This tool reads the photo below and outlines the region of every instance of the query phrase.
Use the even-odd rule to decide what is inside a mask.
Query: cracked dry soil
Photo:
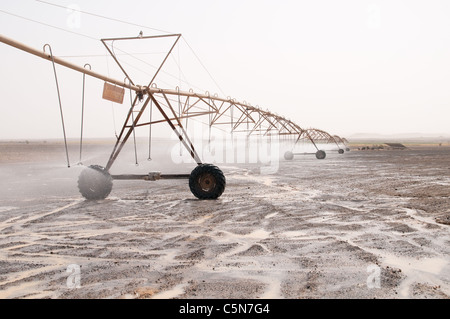
[[[135,181],[115,181],[113,191],[106,200],[85,201],[78,192],[75,181],[82,167],[74,166],[68,169],[60,163],[52,164],[45,152],[46,144],[30,149],[30,145],[2,145],[9,157],[1,161],[0,234],[0,298],[368,298],[423,298],[448,299],[450,295],[449,219],[450,213],[450,147],[418,147],[400,151],[352,151],[341,154],[329,152],[325,160],[318,160],[313,156],[299,156],[290,161],[281,160],[276,174],[262,175],[257,164],[217,164],[226,174],[227,184],[224,194],[217,200],[203,201],[194,199],[185,180]],[[74,289],[69,282],[77,274],[80,286]],[[79,273],[67,272],[68,265],[79,265]],[[21,160],[21,148],[27,147],[27,160]],[[179,168],[190,173],[192,164]]]

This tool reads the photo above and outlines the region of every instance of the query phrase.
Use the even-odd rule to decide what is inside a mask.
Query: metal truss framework
[[[310,128],[306,129],[287,118],[244,102],[239,102],[229,97],[223,98],[216,95],[211,95],[207,92],[202,94],[191,91],[182,91],[178,89],[166,89],[158,88],[154,82],[155,78],[169,56],[181,35],[177,34],[160,36],[115,38],[101,40],[119,66],[125,76],[125,81],[117,80],[95,72],[91,68],[81,67],[61,59],[52,54],[50,46],[46,44],[42,52],[11,39],[0,35],[0,41],[14,47],[55,63],[96,78],[119,87],[130,90],[135,92],[135,96],[107,164],[105,168],[107,172],[111,167],[125,144],[136,128],[167,122],[197,164],[201,165],[201,160],[186,131],[187,119],[199,117],[208,118],[207,125],[225,130],[230,133],[243,133],[248,136],[253,135],[267,136],[276,135],[295,140],[294,147],[301,139],[311,142],[318,151],[317,143],[334,143],[341,150],[339,143],[345,147],[347,141],[339,136],[330,134],[322,130]],[[114,54],[108,47],[108,41],[135,40],[162,37],[171,37],[175,39],[173,44],[153,77],[147,86],[136,85],[131,79]],[[159,111],[160,117],[156,119],[144,120],[143,114],[147,108],[152,108],[153,105]],[[45,47],[50,48],[50,54],[45,52]]]
[[[209,120],[207,124],[211,127],[227,128],[228,133],[243,133],[248,136],[252,135],[271,136],[269,135],[287,136],[295,138],[294,146],[302,139],[310,142],[318,149],[317,143],[333,143],[341,150],[339,143],[345,144],[344,140],[336,135],[332,135],[322,130],[316,129],[304,129],[294,122],[279,115],[248,104],[239,102],[230,98],[225,99],[207,94],[201,94],[190,91],[185,91],[165,89],[161,89],[154,86],[140,89],[132,105],[106,168],[110,168],[123,146],[136,128],[159,123],[167,122],[196,162],[200,165],[201,161],[187,133],[183,122],[190,118],[207,116]],[[151,121],[142,120],[142,116],[150,104],[155,106],[163,118]],[[137,110],[139,96],[146,98],[142,106]],[[133,112],[138,115],[133,117]]]

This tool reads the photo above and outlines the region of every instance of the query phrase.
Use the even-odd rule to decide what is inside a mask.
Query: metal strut
[[[200,166],[202,162],[194,147],[181,123],[180,119],[177,116],[166,95],[163,92],[163,96],[175,119],[177,123],[181,130],[181,133],[177,130],[175,126],[167,115],[161,107],[158,102],[150,92],[148,92],[149,95],[158,109],[185,147],[189,152],[191,156],[196,162]],[[184,139],[183,137],[184,134]]]
[[[148,96],[141,109],[136,117],[134,117],[133,112],[140,95],[136,95],[120,133],[118,137],[115,145],[105,168],[106,171],[110,171],[109,170],[127,141],[136,126],[146,107],[150,100]],[[133,117],[133,122],[131,126],[126,126],[131,117]],[[123,138],[123,136],[127,127],[128,130]]]
[[[199,166],[202,162],[180,121],[165,95],[163,95],[178,125],[181,129],[180,133],[174,124],[150,91],[151,90],[147,90],[148,96],[136,117],[133,116],[134,108],[139,98],[138,94],[133,102],[121,131],[115,145],[105,169],[108,172],[115,161],[129,137],[130,137],[140,118],[144,112],[149,102],[152,102],[156,107],[182,143],[189,152],[191,156]],[[131,117],[132,119],[132,125],[127,125]],[[129,130],[125,133],[126,128]]]

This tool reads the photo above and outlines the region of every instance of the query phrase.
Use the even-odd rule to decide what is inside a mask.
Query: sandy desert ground
[[[79,194],[76,181],[83,166],[73,163],[69,169],[65,164],[64,151],[59,142],[0,143],[0,298],[284,298],[387,298],[448,299],[450,295],[450,146],[412,146],[406,150],[360,151],[354,149],[344,154],[329,152],[323,161],[309,155],[298,156],[291,161],[281,159],[276,174],[261,174],[259,164],[217,164],[226,174],[227,184],[224,194],[216,201],[199,201],[191,194],[186,180],[132,181],[116,181],[109,198],[97,201],[86,201]],[[157,171],[172,168],[171,172],[190,173],[196,164],[167,165],[157,159],[135,166],[131,154],[126,156],[116,173],[128,173],[140,170]],[[112,145],[91,143],[86,147],[84,164],[104,164]],[[77,144],[71,146],[72,157],[77,158]]]

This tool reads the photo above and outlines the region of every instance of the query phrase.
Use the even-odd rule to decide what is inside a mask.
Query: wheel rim
[[[203,192],[208,192],[212,191],[215,188],[216,184],[216,180],[214,176],[212,174],[208,173],[205,173],[200,176],[199,175],[198,184]]]

